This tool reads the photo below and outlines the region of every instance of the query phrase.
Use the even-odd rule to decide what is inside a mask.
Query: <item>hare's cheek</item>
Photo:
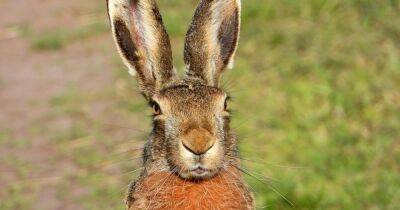
[[[224,116],[216,116],[215,118],[216,124],[216,128],[218,132],[217,131],[218,137],[219,139],[223,139],[224,137],[225,130],[224,132],[225,123],[226,123],[223,117]]]
[[[167,117],[169,118],[165,119],[165,136],[169,139],[175,139],[178,133],[178,123],[176,119],[172,117]]]

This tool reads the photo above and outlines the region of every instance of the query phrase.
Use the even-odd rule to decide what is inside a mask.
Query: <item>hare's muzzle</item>
[[[190,129],[189,131],[185,132],[184,136],[182,138],[182,143],[186,150],[187,150],[196,155],[202,155],[204,154],[213,147],[216,141],[216,139],[208,130],[201,128],[197,128],[195,129]]]

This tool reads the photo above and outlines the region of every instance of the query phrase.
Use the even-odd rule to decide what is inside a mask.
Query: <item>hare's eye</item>
[[[229,96],[228,95],[225,99],[224,104],[224,111],[229,111],[228,108],[228,103],[230,99],[231,101],[231,97]]]
[[[228,108],[227,100],[225,100],[224,105],[224,110],[226,111]]]
[[[162,114],[160,107],[156,102],[151,102],[152,110],[154,115],[158,115]]]
[[[229,98],[226,98],[224,102],[224,111],[227,111],[228,109],[228,102]]]

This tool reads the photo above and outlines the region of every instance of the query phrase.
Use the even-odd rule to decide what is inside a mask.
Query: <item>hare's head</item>
[[[186,74],[180,79],[174,70],[170,43],[156,4],[153,0],[108,0],[108,8],[113,34],[123,61],[130,68],[130,73],[135,75],[138,81],[141,92],[149,102],[154,112],[154,127],[151,139],[149,143],[153,157],[161,157],[166,159],[171,170],[176,171],[181,177],[198,179],[211,177],[228,164],[229,154],[234,145],[229,133],[229,113],[227,109],[227,94],[220,88],[218,83],[221,73],[232,64],[233,58],[237,45],[240,22],[240,0],[202,0],[196,11],[186,36],[184,55],[186,67]]]

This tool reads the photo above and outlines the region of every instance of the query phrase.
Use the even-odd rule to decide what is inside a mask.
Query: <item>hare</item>
[[[154,0],[108,0],[107,3],[112,32],[120,55],[131,73],[136,77],[141,92],[153,110],[153,129],[143,151],[143,168],[138,179],[130,184],[126,199],[126,209],[254,209],[254,201],[252,193],[241,176],[240,163],[237,152],[237,142],[229,127],[230,115],[227,105],[229,97],[219,85],[220,74],[232,65],[239,38],[241,0],[202,0],[196,10],[186,36],[184,50],[184,60],[186,67],[186,74],[180,78],[174,70],[170,42],[157,6]]]

